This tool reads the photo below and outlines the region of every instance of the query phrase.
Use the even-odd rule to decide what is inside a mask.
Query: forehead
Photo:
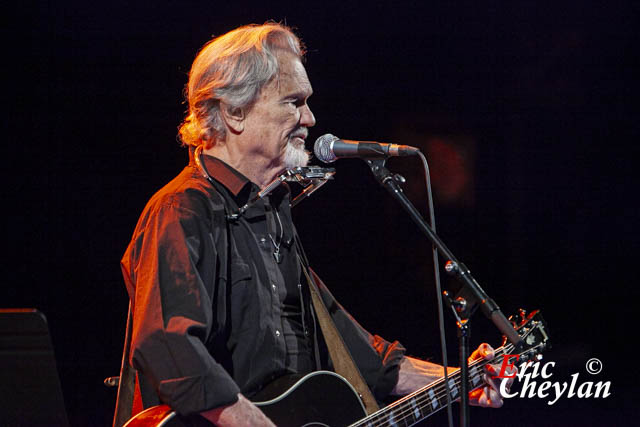
[[[312,92],[312,88],[305,69],[299,57],[289,52],[278,53],[279,72],[275,79],[269,85],[273,91],[283,96],[295,93],[306,97],[310,96]]]

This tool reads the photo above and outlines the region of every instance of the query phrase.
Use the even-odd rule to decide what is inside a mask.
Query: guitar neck
[[[446,384],[444,377],[408,395],[386,407],[351,425],[351,427],[362,426],[410,426],[434,414],[448,405],[447,392],[447,383],[451,394],[451,401],[459,399],[462,381],[460,368],[449,375]],[[483,359],[478,359],[469,364],[469,390],[475,390],[483,385],[484,366],[489,362]],[[498,357],[513,349],[512,345],[508,344],[495,350],[495,357]]]

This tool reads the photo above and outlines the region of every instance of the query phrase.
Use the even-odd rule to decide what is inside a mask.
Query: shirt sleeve
[[[131,354],[131,363],[151,384],[161,400],[183,416],[234,403],[240,390],[229,374],[210,354],[205,344],[211,333],[216,316],[212,299],[216,274],[216,250],[208,221],[188,204],[165,201],[157,206],[146,209],[122,261],[122,269],[129,294],[133,302],[133,324]]]
[[[336,326],[341,334],[363,377],[371,389],[376,399],[381,400],[389,395],[398,382],[400,365],[406,350],[398,341],[390,342],[377,335],[373,335],[364,329],[337,301],[319,277],[312,271],[313,278],[318,286],[322,298]]]

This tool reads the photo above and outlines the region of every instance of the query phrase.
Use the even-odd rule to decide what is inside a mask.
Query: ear
[[[244,109],[232,106],[223,102],[220,102],[220,109],[222,117],[228,129],[232,132],[237,134],[243,132],[245,124],[246,113]]]

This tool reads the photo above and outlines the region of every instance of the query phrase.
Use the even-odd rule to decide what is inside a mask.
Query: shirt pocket
[[[229,281],[233,287],[240,282],[250,280],[252,277],[251,270],[248,264],[242,261],[236,260],[231,264]]]
[[[253,325],[252,318],[255,317],[255,309],[257,302],[257,290],[254,285],[253,276],[249,265],[241,261],[234,261],[230,267],[230,275],[229,279],[230,287],[230,303],[231,311],[230,315],[231,321],[231,330],[240,331],[249,328]]]

